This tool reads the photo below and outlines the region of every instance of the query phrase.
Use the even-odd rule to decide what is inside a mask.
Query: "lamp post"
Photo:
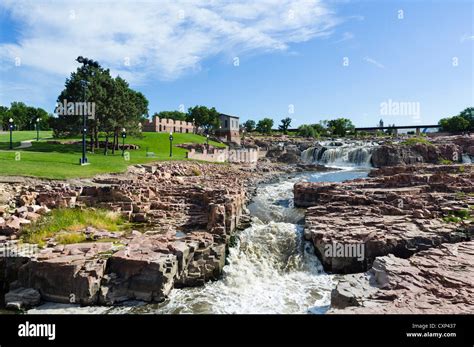
[[[206,141],[207,149],[209,152],[209,134],[206,135]]]
[[[173,136],[171,130],[170,132],[169,138],[170,144],[170,157],[172,157],[172,148]]]
[[[35,126],[36,124],[37,137],[37,141],[39,141],[39,125],[40,119],[38,118],[37,117],[36,122]]]
[[[82,157],[80,161],[81,165],[86,165],[88,161],[86,155],[86,144],[87,124],[87,119],[86,112],[83,112],[83,119],[82,140]],[[86,95],[87,81],[85,80],[81,80],[81,84],[83,88],[83,92],[84,106],[86,102]]]
[[[10,139],[10,147],[9,145],[10,150],[13,149],[12,136],[13,126],[14,128],[13,120],[11,117],[9,120]]]
[[[83,118],[82,141],[82,157],[80,160],[80,165],[87,165],[88,161],[86,155],[86,145],[87,121],[87,117],[86,112],[83,112]],[[101,68],[98,62],[92,60],[81,56],[79,56],[76,60],[78,63],[83,64],[83,67],[89,66],[90,68],[94,68],[89,72],[93,77],[95,74],[95,69]],[[83,88],[83,100],[85,106],[86,100],[86,89],[88,81],[84,79],[80,81]]]
[[[122,157],[124,157],[125,146],[126,130],[124,127],[122,130],[122,135],[121,133],[123,141],[122,148]]]
[[[195,118],[193,118],[193,133],[196,134],[197,130],[196,132],[195,122]]]

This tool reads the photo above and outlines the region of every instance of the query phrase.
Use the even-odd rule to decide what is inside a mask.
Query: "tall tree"
[[[205,106],[195,106],[188,109],[188,112],[185,119],[189,122],[195,122],[196,127],[202,127],[207,133],[219,127],[220,123],[219,118],[219,114],[214,107],[208,108]]]
[[[119,76],[112,78],[109,70],[101,67],[96,61],[79,67],[66,81],[65,88],[58,97],[58,102],[63,103],[64,99],[68,102],[93,102],[95,106],[95,117],[87,119],[88,130],[91,141],[91,150],[98,146],[99,132],[104,132],[108,144],[109,137],[113,135],[113,149],[118,148],[118,138],[122,128],[126,128],[128,133],[138,133],[139,123],[143,121],[148,113],[148,101],[142,93],[132,90],[127,82]],[[74,114],[61,114],[54,123],[55,136],[80,134],[82,127],[82,115]],[[85,89],[83,81],[87,81]]]
[[[283,131],[284,134],[287,134],[288,129],[292,121],[292,119],[288,117],[285,118],[281,120],[281,124],[279,126],[279,130]]]

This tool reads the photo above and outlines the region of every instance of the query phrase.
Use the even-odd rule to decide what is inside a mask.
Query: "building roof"
[[[225,114],[221,113],[218,115],[221,117],[227,117],[232,118],[239,119],[239,117]]]

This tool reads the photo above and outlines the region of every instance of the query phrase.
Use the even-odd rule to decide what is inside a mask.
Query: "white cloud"
[[[460,40],[461,44],[462,43],[465,41],[474,41],[474,35],[472,35],[466,34],[462,36]]]
[[[364,61],[365,61],[369,63],[378,67],[379,68],[383,69],[386,67],[383,64],[369,57],[364,57]]]
[[[341,35],[343,36],[338,40],[333,43],[340,43],[345,41],[352,40],[354,38],[354,34],[351,32],[345,32]]]
[[[207,58],[218,55],[238,56],[267,52],[288,50],[290,44],[305,41],[328,34],[339,21],[331,9],[320,0],[260,0],[254,3],[246,1],[195,1],[191,0],[169,1],[70,1],[66,2],[41,0],[27,1],[3,0],[0,6],[9,12],[14,19],[20,23],[21,30],[16,43],[0,44],[0,63],[14,66],[14,57],[20,57],[24,67],[64,78],[78,66],[74,58],[81,55],[97,60],[104,66],[136,83],[152,78],[173,80],[188,72],[199,71]],[[128,58],[130,66],[123,64]]]

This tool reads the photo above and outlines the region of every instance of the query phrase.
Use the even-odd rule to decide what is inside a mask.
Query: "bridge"
[[[440,126],[438,125],[410,125],[408,126],[395,126],[373,127],[363,127],[355,128],[355,132],[362,131],[367,131],[388,130],[394,130],[394,133],[397,134],[398,130],[405,129],[416,129],[416,135],[420,135],[421,132],[420,129],[423,129],[423,133],[425,133],[427,129],[434,128],[440,128]]]

